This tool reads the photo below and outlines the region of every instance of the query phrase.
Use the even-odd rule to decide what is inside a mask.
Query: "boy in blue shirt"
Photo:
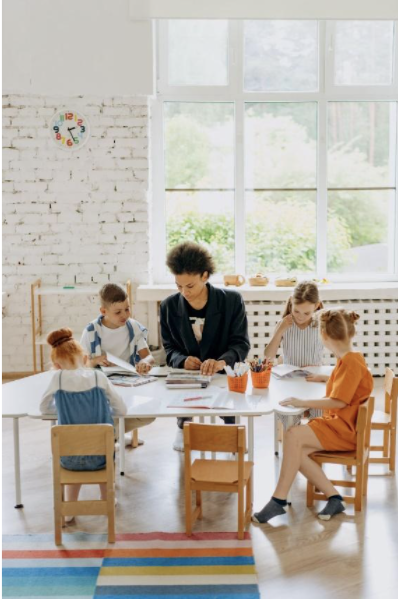
[[[89,366],[93,367],[111,365],[107,359],[107,352],[111,353],[136,367],[137,372],[141,374],[148,373],[155,361],[150,353],[147,343],[147,329],[131,317],[129,301],[127,294],[123,288],[115,284],[105,284],[100,291],[100,316],[88,324],[82,333],[81,344],[89,358]],[[125,422],[126,437],[125,441],[126,445],[130,445],[132,441],[132,430],[150,424],[155,419],[127,418]]]

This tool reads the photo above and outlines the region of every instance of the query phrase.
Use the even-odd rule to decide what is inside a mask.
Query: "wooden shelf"
[[[34,296],[55,295],[72,295],[76,294],[95,295],[101,290],[101,286],[86,286],[62,287],[53,287],[49,286],[47,287],[36,287],[34,291]]]

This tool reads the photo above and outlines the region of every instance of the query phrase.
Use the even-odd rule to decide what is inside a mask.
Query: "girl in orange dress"
[[[306,408],[315,408],[324,410],[324,416],[312,420],[305,426],[293,426],[285,434],[283,458],[279,480],[273,496],[260,512],[255,513],[252,518],[253,522],[264,523],[278,515],[286,513],[284,508],[287,504],[287,495],[297,473],[300,472],[328,497],[327,505],[318,515],[319,519],[328,520],[333,516],[345,510],[345,505],[341,496],[325,475],[321,467],[309,457],[311,453],[322,450],[333,451],[350,451],[356,448],[356,423],[359,407],[370,395],[373,387],[373,381],[362,354],[352,351],[352,339],[355,334],[355,322],[359,317],[355,312],[339,309],[319,311],[320,334],[323,344],[337,359],[337,363],[327,383],[325,399],[311,400],[291,398],[281,401],[280,404]]]

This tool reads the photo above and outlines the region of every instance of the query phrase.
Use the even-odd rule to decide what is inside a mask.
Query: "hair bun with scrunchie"
[[[47,343],[55,348],[66,342],[71,340],[73,337],[73,331],[69,328],[64,328],[51,332],[47,337]]]

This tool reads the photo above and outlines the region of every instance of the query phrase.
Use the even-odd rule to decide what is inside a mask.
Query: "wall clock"
[[[50,134],[51,138],[57,147],[67,151],[75,151],[81,148],[86,142],[89,136],[89,124],[86,118],[79,112],[75,110],[60,109],[51,119],[50,128]]]

